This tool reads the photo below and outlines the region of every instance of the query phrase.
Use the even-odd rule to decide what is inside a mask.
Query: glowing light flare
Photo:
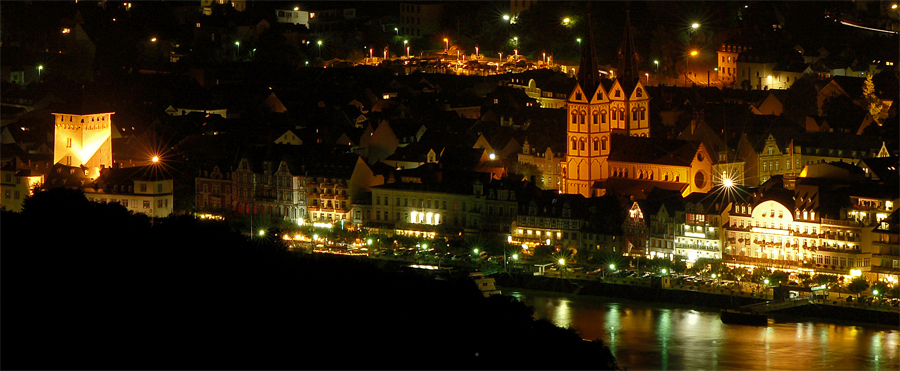
[[[693,23],[691,26],[692,29],[697,29],[701,26],[697,23]]]
[[[698,55],[698,51],[694,50],[692,50],[691,52],[690,50],[690,55],[693,56],[694,56]]]
[[[151,162],[154,163],[158,163],[160,160],[161,159],[157,156],[153,156],[151,159]]]

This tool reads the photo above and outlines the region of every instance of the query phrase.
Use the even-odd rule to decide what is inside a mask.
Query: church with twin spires
[[[680,191],[683,196],[696,192],[705,193],[712,189],[712,158],[700,142],[694,142],[651,137],[649,114],[650,97],[640,79],[633,39],[630,30],[630,18],[626,18],[623,39],[615,79],[601,79],[593,39],[593,34],[588,13],[588,37],[582,48],[582,56],[577,75],[577,83],[567,100],[566,133],[566,154],[562,169],[561,193],[582,195],[586,197],[601,196],[610,191],[633,195],[648,194],[653,187]]]

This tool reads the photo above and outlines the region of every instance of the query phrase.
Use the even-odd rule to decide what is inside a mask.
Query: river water
[[[548,320],[561,327],[572,327],[585,339],[600,339],[609,346],[620,367],[630,370],[733,370],[737,369],[798,370],[900,370],[900,317],[897,327],[846,323],[816,322],[797,317],[792,321],[770,319],[768,328],[722,324],[717,311],[710,309],[697,310],[675,304],[638,302],[618,299],[519,289],[504,289],[504,293],[512,296],[534,308],[536,318]]]

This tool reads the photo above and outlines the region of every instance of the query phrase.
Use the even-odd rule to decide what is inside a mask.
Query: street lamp
[[[154,37],[149,41],[154,42],[158,41],[157,40],[157,39],[158,38]]]
[[[694,50],[693,50],[691,51],[690,52],[690,56],[694,56],[698,55],[698,51]]]
[[[579,44],[580,47],[582,40],[581,38],[577,38],[576,40]]]
[[[155,164],[159,162],[159,160],[160,160],[158,156],[154,156],[151,158],[151,162]]]
[[[698,23],[694,23],[691,25],[691,29],[694,30],[698,29],[700,25]]]
[[[476,45],[475,49],[476,53],[475,54],[477,59],[479,55],[479,47]]]
[[[399,36],[399,30],[396,26],[394,29],[396,33],[397,36]]]
[[[235,45],[237,46],[237,53],[239,57],[240,51],[240,43],[239,41],[235,41]]]
[[[510,16],[505,14],[502,16],[503,20],[508,21],[510,20]]]
[[[512,257],[514,261],[517,261],[518,259],[518,254],[513,254]]]
[[[514,36],[513,39],[515,45],[517,46],[518,44],[518,37],[516,36]]]
[[[560,258],[558,261],[558,263],[560,266],[560,277],[562,277],[564,273],[565,269],[565,260],[564,258]]]
[[[265,235],[265,230],[260,229],[258,233],[261,237]]]
[[[653,62],[656,66],[657,71],[657,75],[658,77],[659,69],[659,62],[658,60],[654,60]]]
[[[667,269],[663,268],[661,271],[662,274],[667,274]]]
[[[567,26],[569,25],[571,21],[569,17],[567,17],[562,20],[563,25]]]
[[[449,49],[449,39],[447,38],[443,38],[443,40],[445,43],[445,51],[448,51]]]
[[[39,72],[39,83],[41,80],[41,74],[43,67],[42,65],[39,65],[37,68]]]

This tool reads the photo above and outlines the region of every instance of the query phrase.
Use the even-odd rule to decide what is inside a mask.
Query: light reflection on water
[[[617,358],[619,365],[630,370],[683,369],[756,369],[789,370],[830,369],[837,370],[900,370],[900,327],[842,325],[813,322],[770,322],[768,327],[757,327],[721,324],[718,312],[689,309],[670,304],[657,304],[587,296],[580,296],[529,290],[513,289],[510,295],[535,308],[536,318],[544,318],[561,327],[573,327],[584,339],[602,339]]]

